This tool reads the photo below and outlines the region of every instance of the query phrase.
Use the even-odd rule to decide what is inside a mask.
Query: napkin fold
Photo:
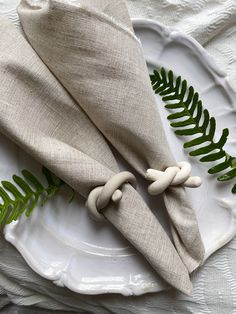
[[[129,163],[144,177],[148,168],[159,170],[164,170],[168,167],[177,165],[168,145],[161,122],[151,85],[141,46],[133,31],[125,2],[121,0],[95,0],[65,1],[59,0],[37,1],[36,5],[34,1],[22,1],[17,10],[26,36],[33,47],[45,63],[74,98],[104,135]],[[180,186],[170,187],[163,193],[165,203],[170,219],[173,239],[178,252],[189,272],[197,268],[204,258],[204,248],[201,238],[195,213],[186,195],[184,188]]]
[[[24,37],[11,23],[0,17],[0,75],[1,79],[0,90],[0,131],[7,136],[27,152],[66,182],[83,196],[93,202],[91,191],[98,187],[105,190],[106,183],[108,191],[111,187],[108,183],[120,176],[120,170],[108,145],[104,138],[81,108],[72,98],[40,59]],[[103,216],[117,228],[128,241],[143,255],[153,268],[167,283],[185,293],[189,294],[191,290],[191,284],[188,272],[167,235],[141,197],[125,179],[119,187],[123,194],[121,199],[115,203],[109,199],[102,213],[96,213]]]

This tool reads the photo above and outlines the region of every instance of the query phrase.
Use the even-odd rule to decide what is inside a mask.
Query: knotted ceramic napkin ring
[[[102,210],[108,205],[111,200],[116,203],[120,201],[122,197],[122,191],[118,189],[125,183],[130,183],[135,189],[136,185],[136,180],[135,176],[131,173],[127,171],[123,171],[115,175],[110,179],[108,181],[104,186],[99,186],[93,189],[90,193],[87,200],[86,205],[90,213],[95,220],[100,221],[105,219],[102,214]]]
[[[148,186],[148,191],[150,195],[156,195],[160,194],[166,190],[170,186],[182,185],[186,187],[195,188],[200,186],[202,182],[201,178],[197,176],[190,176],[191,170],[191,165],[187,162],[177,162],[178,167],[174,166],[172,167],[168,167],[165,171],[161,171],[153,169],[148,169],[145,176],[147,180],[154,182]]]

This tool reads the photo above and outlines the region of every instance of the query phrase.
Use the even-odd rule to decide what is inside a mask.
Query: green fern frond
[[[174,132],[180,136],[195,136],[194,138],[184,144],[184,148],[192,149],[189,153],[190,156],[201,156],[200,161],[203,162],[210,162],[221,161],[208,170],[208,174],[216,174],[223,171],[227,171],[216,179],[221,182],[236,179],[236,157],[232,156],[223,149],[225,145],[230,131],[226,127],[222,132],[220,139],[216,142],[215,138],[216,126],[216,121],[214,117],[211,117],[208,110],[204,109],[198,93],[194,89],[192,86],[188,87],[187,81],[180,76],[175,79],[172,71],[167,71],[163,68],[159,71],[155,70],[150,76],[153,88],[156,94],[158,94],[166,104],[165,108],[174,111],[166,118],[169,120],[172,127],[178,129]],[[236,193],[236,183],[232,189],[232,193]]]
[[[58,193],[60,189],[65,183],[46,168],[42,166],[42,172],[46,178],[47,184],[46,186],[37,179],[31,172],[25,169],[21,171],[22,177],[15,175],[12,176],[13,182],[7,181],[2,181],[0,188],[0,196],[1,200],[0,205],[0,226],[2,227],[6,224],[8,224],[16,220],[24,213],[28,218],[36,206],[40,202],[42,206],[46,203],[48,199],[53,197]],[[70,202],[74,194],[74,189],[73,192]]]

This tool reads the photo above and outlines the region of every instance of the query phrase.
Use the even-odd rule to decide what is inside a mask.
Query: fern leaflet
[[[36,206],[40,202],[42,206],[46,203],[48,199],[54,196],[58,193],[60,189],[65,183],[46,168],[42,166],[42,172],[45,177],[47,182],[47,186],[44,186],[30,171],[26,170],[22,170],[22,177],[15,175],[12,176],[14,183],[7,181],[1,181],[0,192],[1,203],[0,204],[0,226],[2,227],[6,224],[8,224],[16,220],[24,213],[28,218]],[[71,201],[74,195],[74,190],[73,193]]]
[[[223,171],[227,172],[217,177],[218,181],[228,181],[236,178],[236,158],[227,153],[224,149],[229,133],[228,128],[223,129],[222,133],[218,141],[215,140],[216,122],[215,118],[210,116],[209,111],[203,108],[202,102],[199,98],[199,95],[192,86],[188,87],[187,81],[180,76],[175,79],[172,71],[166,71],[164,67],[159,71],[155,70],[150,76],[153,88],[156,94],[158,94],[166,104],[165,108],[169,109],[174,111],[166,118],[169,120],[172,127],[178,129],[174,132],[180,136],[194,136],[194,138],[184,144],[184,148],[189,148],[193,149],[189,153],[190,156],[201,156],[200,161],[203,162],[210,162],[221,161],[208,170],[208,174],[216,174]],[[232,193],[236,193],[236,183],[232,189]]]

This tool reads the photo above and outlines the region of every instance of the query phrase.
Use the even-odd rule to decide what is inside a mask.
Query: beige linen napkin
[[[18,11],[24,31],[29,41],[42,59],[88,115],[95,124],[112,144],[135,169],[144,176],[148,168],[163,170],[171,166],[176,166],[176,162],[173,157],[167,143],[151,85],[141,46],[134,34],[124,0],[97,0],[63,1],[57,0],[37,1],[37,5],[31,0],[21,2]],[[186,196],[185,189],[181,186],[168,188],[164,193],[165,204],[170,218],[173,238],[178,252],[190,273],[202,262],[204,255],[204,250],[195,213]]]
[[[97,187],[102,187],[119,173],[119,169],[111,151],[104,138],[84,112],[71,97],[48,69],[22,35],[6,20],[0,17],[0,75],[1,79],[0,90],[0,131],[6,135],[26,151],[51,170],[86,198],[91,196],[91,191]],[[191,293],[191,284],[187,270],[176,251],[173,245],[163,229],[142,199],[132,186],[125,181],[123,185],[119,186],[122,190],[123,196],[119,202],[115,203],[109,199],[103,212],[104,216],[121,232],[146,259],[157,273],[169,284],[186,293]]]

